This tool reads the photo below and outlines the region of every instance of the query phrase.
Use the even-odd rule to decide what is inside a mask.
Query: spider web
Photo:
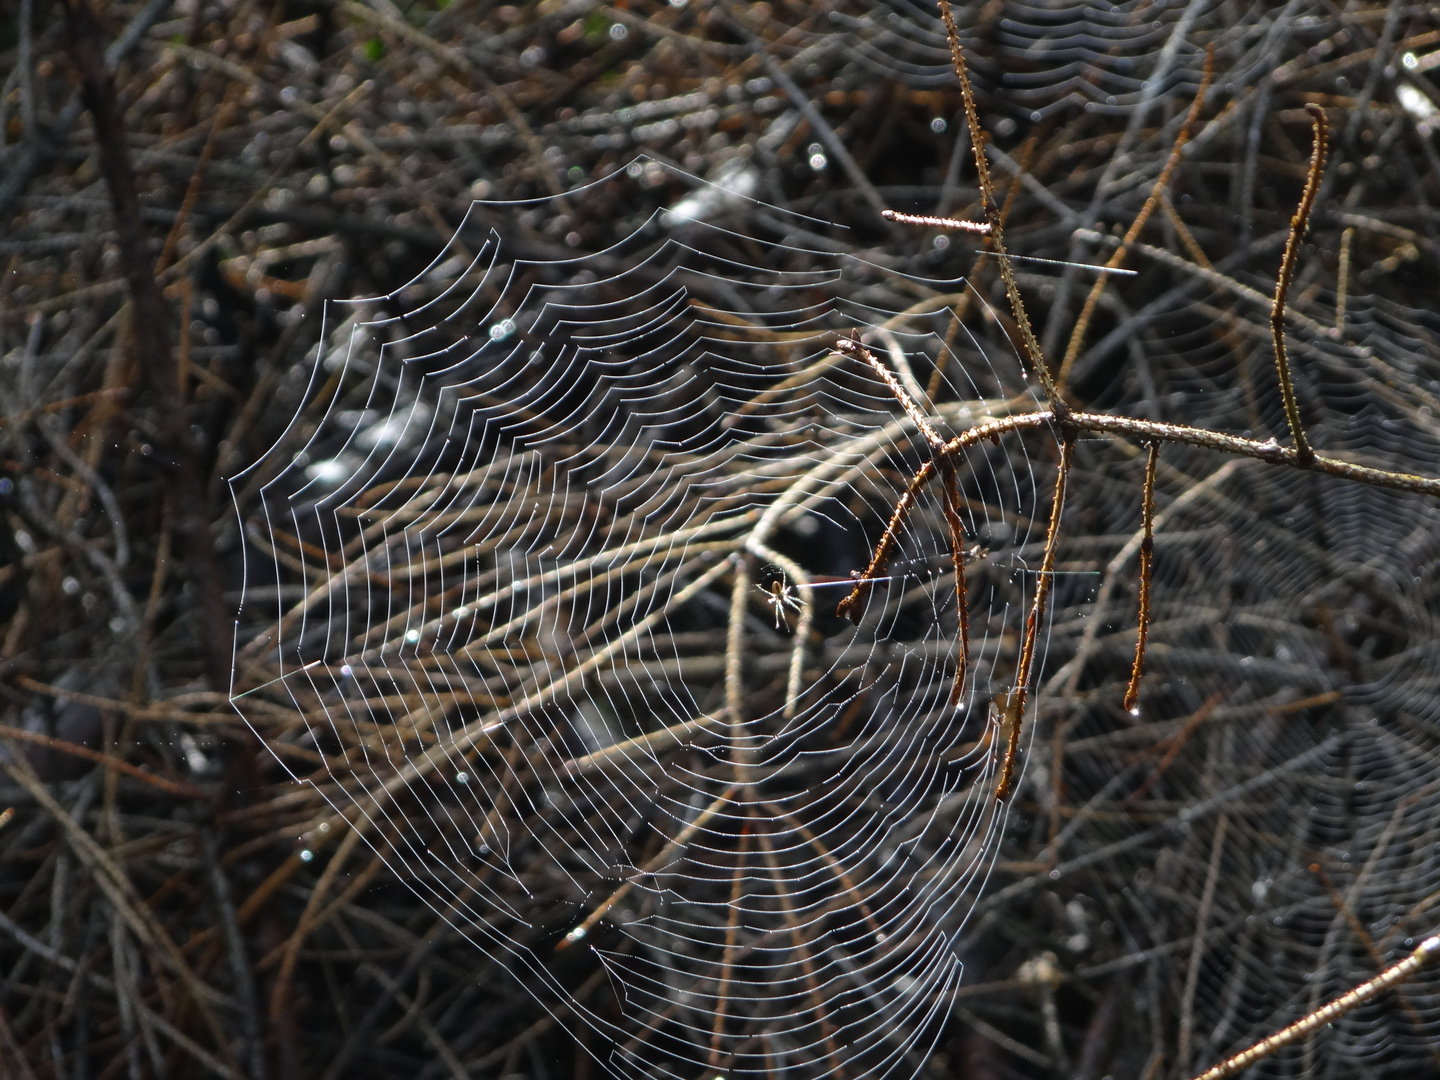
[[[622,1075],[807,1072],[886,1073],[934,1024],[964,967],[952,941],[993,860],[1004,810],[990,795],[986,712],[1025,601],[1037,488],[1029,456],[987,446],[968,459],[966,527],[989,551],[971,571],[978,672],[960,709],[949,706],[957,620],[943,509],[927,499],[906,528],[904,552],[858,628],[832,614],[888,514],[895,483],[923,461],[923,442],[880,382],[831,351],[836,332],[862,326],[931,385],[936,416],[959,427],[1027,405],[1017,363],[950,325],[964,281],[927,281],[826,251],[696,220],[708,200],[742,201],[735,214],[805,231],[817,225],[666,170],[662,178],[694,189],[611,251],[562,263],[513,260],[495,232],[463,255],[458,243],[398,295],[338,308],[312,379],[313,434],[262,491],[251,540],[274,555],[264,584],[302,601],[277,609],[275,684],[305,719],[294,739],[323,757],[327,798],[386,842],[398,873],[549,1007],[589,1009],[580,990],[603,972],[622,1019],[586,1010]],[[607,183],[618,201],[656,180],[656,162],[639,162]],[[521,209],[482,204],[477,221]]]
[[[946,433],[1034,407],[984,267],[964,245],[881,234],[834,191],[790,199],[766,166],[783,147],[814,173],[837,168],[831,146],[797,137],[804,117],[770,104],[769,77],[731,97],[758,116],[755,157],[731,159],[701,182],[656,153],[552,198],[477,204],[449,247],[403,290],[332,309],[288,436],[237,485],[250,551],[246,624],[264,598],[274,625],[240,642],[240,663],[274,669],[235,703],[298,777],[315,784],[404,880],[547,1009],[590,1028],[589,1046],[617,1076],[917,1073],[956,1001],[967,1024],[982,1010],[959,980],[1019,984],[1054,1013],[1058,981],[1135,1003],[1136,1075],[1151,1061],[1203,1066],[1368,978],[1433,926],[1438,513],[1427,501],[1170,446],[1161,454],[1151,643],[1139,716],[1119,707],[1133,652],[1142,453],[1097,439],[1078,446],[1024,782],[1007,836],[988,703],[1012,675],[1049,509],[1056,445],[1043,433],[971,449],[962,468],[974,661],[965,702],[949,708],[958,623],[943,506],[925,491],[859,628],[831,615],[927,450],[882,383],[830,348],[856,328]],[[1241,203],[1236,237],[1191,222],[1224,276],[1206,278],[1171,224],[1144,281],[1114,281],[1070,380],[1088,406],[1226,431],[1284,433],[1261,307],[1284,239],[1283,216],[1254,212],[1256,154],[1234,166],[1226,131],[1261,130],[1271,85],[1309,87],[1286,63],[1335,49],[1337,26],[1298,7],[1233,20],[1193,4],[1141,21],[1141,8],[977,11],[973,44],[1011,155],[1029,123],[1068,122],[1095,142],[1031,162],[1049,186],[1015,184],[1019,253],[1089,263],[1145,195],[1107,160],[1067,187],[1055,165],[1120,146],[1137,176],[1155,176],[1199,76],[1198,40],[1218,43],[1243,122],[1201,131],[1173,186],[1214,213]],[[1350,295],[1342,333],[1329,333],[1345,219],[1321,214],[1291,338],[1309,434],[1324,452],[1432,475],[1440,471],[1434,317],[1379,294]],[[841,9],[822,32],[801,26],[793,48],[837,86],[879,73],[922,93],[949,80],[943,36],[926,5]],[[1440,1000],[1426,980],[1356,1011],[1271,1064],[1282,1075],[1415,1074],[1432,1066]],[[1089,275],[1075,268],[1021,264],[1049,355],[1059,358]],[[651,102],[626,120],[636,141],[683,140],[712,106],[699,98]],[[1058,1028],[1035,1019],[1030,1064],[1045,1071],[1084,1051],[1067,1017],[1101,1014],[1060,987]],[[581,114],[546,131],[583,177],[611,151],[601,121]],[[955,165],[932,185],[884,192],[927,210],[959,200]],[[1375,202],[1409,197],[1404,176],[1328,179]],[[567,229],[610,219],[609,247],[574,255]],[[1386,138],[1412,140],[1415,124],[1397,106]],[[1374,230],[1370,264],[1405,259]],[[1202,166],[1220,161],[1232,186],[1216,194]]]

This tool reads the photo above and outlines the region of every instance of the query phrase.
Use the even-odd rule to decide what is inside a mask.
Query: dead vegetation
[[[446,742],[437,717],[468,731],[556,686],[542,618],[499,607],[477,640],[512,635],[523,653],[480,679],[434,658],[385,651],[411,624],[448,633],[442,589],[413,597],[402,557],[369,578],[376,608],[343,654],[394,667],[365,686],[375,723],[336,748],[304,737],[344,694],[320,680],[279,682],[285,642],[319,657],[297,605],[317,573],[344,574],[356,552],[323,531],[262,516],[268,494],[345,443],[333,412],[379,412],[410,385],[312,361],[343,349],[323,302],[376,295],[358,321],[403,314],[458,280],[492,234],[512,283],[484,295],[497,327],[526,290],[595,285],[619,324],[649,303],[614,246],[694,189],[679,173],[745,178],[755,197],[798,215],[743,223],[760,241],[709,252],[729,287],[692,280],[692,316],[777,365],[727,406],[751,448],[780,446],[782,418],[836,399],[855,405],[851,445],[881,424],[889,391],[807,366],[853,312],[930,305],[907,361],[944,438],[963,431],[957,364],[1027,351],[995,262],[975,243],[884,221],[880,208],[984,218],[944,33],[925,5],[473,3],[153,3],[94,8],[95,48],[85,60],[83,9],[34,3],[4,17],[0,260],[0,682],[7,744],[0,838],[0,1070],[19,1076],[587,1076],[604,1046],[562,1003],[615,1015],[606,969],[584,950],[553,947],[580,928],[597,937],[628,901],[602,867],[585,895],[541,874],[493,886],[550,974],[525,988],[462,937],[492,908],[466,893],[436,907],[405,853],[451,793],[415,786],[359,841],[357,776],[401,789]],[[1048,647],[1034,684],[1025,771],[988,852],[996,867],[953,946],[966,964],[950,1023],[902,1066],[935,1075],[1187,1076],[1400,961],[1434,928],[1439,514],[1431,500],[1174,446],[1155,456],[1096,435],[1056,443],[1040,424],[1001,454],[1007,555],[1056,565]],[[1045,10],[996,3],[956,10],[974,70],[1008,248],[1018,255],[1133,268],[1086,302],[1095,275],[1064,265],[1016,262],[1014,273],[1071,409],[1195,427],[1278,448],[1302,429],[1319,456],[1434,477],[1440,469],[1440,330],[1433,308],[1440,173],[1433,141],[1440,25],[1428,7],[1215,5]],[[774,630],[755,552],[765,548],[803,600],[815,571],[780,527],[748,547],[719,535],[705,569],[651,560],[631,623],[575,623],[581,665],[641,621],[650,588],[719,607],[676,631],[676,650],[593,666],[604,692],[679,672],[730,715],[802,715],[825,692],[862,728],[884,701],[818,679],[868,664],[806,605]],[[1437,987],[1422,976],[1281,1052],[1276,1075],[1427,1075],[1437,1066]],[[1312,112],[1320,111],[1332,142],[1285,305],[1293,401],[1273,374],[1272,289],[1309,170]],[[787,326],[765,289],[851,253],[874,264],[825,326]],[[916,430],[887,434],[880,468],[856,474],[852,513],[866,551],[927,450]],[[667,503],[696,528],[782,480],[737,455]],[[703,1039],[719,1068],[762,1071],[764,1024],[723,993]],[[603,776],[605,751],[532,754],[473,735],[471,768],[507,761],[519,790],[557,764]],[[524,439],[564,415],[537,393],[515,429],[484,449],[513,487],[472,485],[498,504],[523,492]],[[1000,483],[923,503],[904,556],[964,549],[946,512],[990,505]],[[1027,665],[999,602],[971,616],[992,691]],[[421,493],[377,475],[351,492],[348,542]],[[958,623],[942,597],[919,605],[952,632],[929,651],[917,698],[951,699]],[[1145,227],[1132,231],[1196,98],[1209,45],[1216,75]],[[535,539],[520,520],[491,527],[476,573],[511,573],[501,555]],[[1138,582],[1153,575],[1146,677],[1131,715]],[[1060,461],[1071,462],[1064,533],[1048,555],[1044,529]],[[96,131],[105,93],[93,52],[109,50],[118,118]],[[820,1022],[816,1068],[843,1071],[851,1058]],[[643,730],[659,761],[689,761],[676,732]],[[773,855],[759,829],[732,843],[763,869]],[[357,755],[394,745],[415,755],[346,771]],[[833,891],[867,917],[881,902],[851,882]],[[123,167],[134,175],[133,214],[111,204]],[[257,578],[233,635],[246,548]],[[648,865],[671,849],[637,838],[628,865]],[[443,249],[452,269],[400,293]],[[630,1061],[669,1051],[643,1026]],[[964,274],[975,286],[948,297],[927,283]],[[819,953],[793,933],[786,956],[799,967]],[[586,520],[562,499],[544,530]],[[1007,584],[982,560],[970,593]],[[655,494],[638,483],[615,500],[633,510]],[[764,789],[747,805],[779,820]],[[512,805],[500,823],[544,818]]]

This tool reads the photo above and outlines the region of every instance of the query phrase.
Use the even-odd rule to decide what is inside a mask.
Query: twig
[[[1139,607],[1136,649],[1129,683],[1123,701],[1123,708],[1133,712],[1137,707],[1151,613],[1151,590],[1154,547],[1153,535],[1154,523],[1154,492],[1156,468],[1158,460],[1159,443],[1151,443],[1148,449],[1142,500],[1142,535],[1139,547]]]
[[[1201,964],[1204,954],[1207,928],[1220,871],[1221,858],[1229,823],[1229,814],[1222,812],[1217,821],[1205,881],[1196,916],[1196,924],[1181,1002],[1181,1013],[1176,1054],[1176,1062],[1181,1069],[1187,1068],[1190,1057],[1190,1043],[1193,1024],[1193,1008]]]
[[[50,139],[27,138],[20,146],[17,160],[12,163],[0,181],[0,215],[7,214],[14,202],[24,191],[35,174],[57,154],[82,110],[81,95],[74,94],[50,124]],[[116,41],[105,51],[104,60],[110,66],[118,65],[140,42],[150,28],[173,4],[175,0],[149,0],[144,8],[136,14]]]
[[[263,1028],[253,974],[241,937],[229,881],[221,864],[215,834],[210,828],[202,828],[200,832],[201,849],[210,875],[211,891],[215,901],[222,936],[229,956],[248,1049],[249,1080],[266,1080],[266,1061]]]
[[[155,775],[124,760],[69,741],[7,725],[0,724],[0,738],[16,739],[45,747],[54,751],[85,759],[117,770],[137,780],[176,796],[192,799],[204,799],[209,797],[209,793],[192,784],[174,781]]]
[[[114,209],[126,279],[137,317],[133,321],[142,369],[157,404],[158,423],[165,436],[164,454],[171,462],[178,530],[185,540],[185,553],[197,595],[207,671],[213,689],[224,689],[229,683],[231,646],[222,599],[222,592],[198,463],[199,453],[189,429],[185,408],[177,393],[177,378],[167,330],[170,317],[147,253],[135,181],[113,79],[100,50],[98,25],[88,0],[67,0],[66,9],[73,56],[83,78],[82,95],[93,117],[101,167]]]
[[[1118,246],[1106,262],[1106,269],[1115,269],[1122,263],[1130,245],[1136,240],[1153,214],[1166,190],[1203,105],[1214,75],[1214,43],[1206,48],[1206,59],[1201,83],[1173,145],[1169,157],[1153,185],[1149,196]],[[1072,366],[1079,352],[1094,312],[1107,285],[1108,275],[1101,271],[1093,284],[1074,326],[1056,381],[1061,390],[1065,389]]]
[[[1198,1075],[1193,1080],[1224,1080],[1239,1073],[1307,1034],[1329,1024],[1386,990],[1408,980],[1421,969],[1440,957],[1440,934],[1423,940],[1408,957],[1387,969],[1375,978],[1345,993],[1331,1003]]]
[[[1328,126],[1323,108],[1310,102],[1306,107],[1314,122],[1314,139],[1308,176],[1299,205],[1291,221],[1290,231],[1279,271],[1271,314],[1271,325],[1277,369],[1287,418],[1299,463],[1302,467],[1307,466],[1314,456],[1302,425],[1284,343],[1284,313],[1287,295],[1297,259],[1300,245],[1318,190],[1326,156]]]
[[[1366,950],[1377,968],[1384,970],[1385,963],[1383,955],[1345,897],[1337,888],[1325,868],[1318,863],[1311,863],[1309,870],[1318,876],[1329,894],[1333,905],[1346,921],[1352,933]],[[1425,1023],[1409,996],[1403,988],[1397,988],[1397,996],[1402,1007],[1418,1031],[1423,1029]],[[1391,826],[1398,824],[1398,819],[1406,806],[1406,801],[1397,804],[1397,813],[1392,815],[1391,822],[1387,824],[1387,832],[1391,832]],[[1431,1045],[1431,1055],[1440,1067],[1440,1046]],[[1382,850],[1388,843],[1377,844],[1377,851]],[[1358,889],[1352,889],[1352,895],[1358,894]],[[1357,881],[1357,885],[1363,885],[1363,881]]]
[[[986,218],[990,228],[989,238],[997,257],[1003,282],[1031,369],[1037,375],[1050,408],[1062,419],[1070,409],[1061,397],[1035,337],[1003,240],[1003,221],[990,176],[986,152],[986,136],[980,122],[958,32],[948,0],[938,0],[955,70],[960,82],[962,95]]]
[[[152,950],[152,954],[179,978],[216,1043],[218,1054],[225,1060],[228,1072],[238,1073],[239,1069],[211,1006],[212,1001],[219,997],[215,990],[201,981],[190,967],[157,917],[139,895],[134,884],[105,849],[73,819],[29,770],[22,760],[3,766],[5,772],[32,796],[62,827],[72,850],[91,871],[95,882],[135,936]]]
[[[750,41],[752,49],[768,75],[806,119],[815,135],[839,164],[855,187],[878,214],[884,215],[886,208],[884,201],[837,134],[807,95],[793,80],[783,66],[767,49],[764,41],[755,36],[746,26],[732,15],[730,20],[733,27]]]
[[[885,219],[896,223],[943,229],[949,231],[961,231],[981,235],[991,235],[991,227],[989,223],[940,216],[911,214],[885,209],[881,213]]]
[[[950,537],[954,567],[959,641],[959,656],[950,701],[951,707],[959,707],[964,697],[971,653],[967,582],[965,568],[965,539],[962,519],[959,512],[961,501],[956,471],[948,458],[942,465],[941,480],[944,511]]]
[[[1034,599],[1028,616],[1013,688],[1005,698],[1002,709],[1006,744],[996,785],[996,800],[1002,802],[1007,800],[1012,790],[1026,702],[1040,631],[1043,624],[1051,585],[1068,478],[1073,456],[1073,439],[1062,439],[1060,460],[1057,473],[1044,555],[1037,576]]]
[[[746,558],[736,558],[734,562],[734,576],[732,584],[730,609],[727,624],[724,691],[727,723],[732,730],[737,730],[744,723],[743,688],[744,619],[748,608],[751,579]]]
[[[864,572],[860,574],[852,591],[838,603],[836,611],[837,616],[849,618],[855,625],[859,625],[861,618],[861,604],[873,581],[881,576],[893,550],[899,544],[899,532],[918,494],[928,483],[936,468],[936,459],[932,458],[924,463],[913,477],[900,497],[892,514]]]
[[[1346,310],[1350,271],[1351,251],[1356,227],[1350,226],[1342,231],[1339,259],[1336,295],[1335,326],[1336,333],[1343,337],[1345,329]]]
[[[555,946],[556,953],[585,939],[593,928],[641,881],[660,872],[680,852],[689,845],[692,838],[716,816],[732,804],[732,799],[740,789],[740,784],[731,784],[724,789],[663,847],[660,852],[634,873],[602,902],[594,907],[586,918],[566,934]]]

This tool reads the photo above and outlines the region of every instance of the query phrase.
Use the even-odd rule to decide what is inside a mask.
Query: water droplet
[[[462,771],[456,774],[456,782],[462,785],[468,784],[469,778],[467,773]]]
[[[308,863],[314,859],[314,852],[308,849],[302,849],[299,853],[299,857],[302,862]]]
[[[420,634],[418,630],[412,629],[406,633],[405,638],[406,641],[412,644],[418,642],[420,638]]]
[[[817,172],[822,171],[827,167],[828,161],[824,154],[818,153],[810,155],[809,164],[812,169]]]
[[[935,133],[939,134],[944,132],[947,128],[947,123],[945,119],[940,117],[935,117],[930,124],[931,130]]]
[[[353,668],[348,664],[343,664],[340,669],[340,675],[345,678],[350,678],[353,674]]]
[[[513,335],[517,329],[513,320],[507,318],[499,321],[492,325],[489,330],[489,335],[492,341],[500,342]]]
[[[1138,705],[1136,705],[1128,710],[1129,714],[1133,717],[1139,717],[1140,713],[1140,709]]]
[[[1056,868],[1049,871],[1049,877],[1053,880],[1058,880],[1062,877],[1061,871],[1057,868]]]

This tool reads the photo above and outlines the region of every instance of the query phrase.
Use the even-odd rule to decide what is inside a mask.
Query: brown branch
[[[80,758],[115,769],[135,779],[179,797],[193,799],[204,799],[209,797],[209,793],[193,784],[173,781],[151,773],[124,760],[73,742],[7,725],[0,724],[0,738],[24,741],[61,753]]]
[[[1287,295],[1302,238],[1317,195],[1326,156],[1328,126],[1323,108],[1310,102],[1306,107],[1312,118],[1314,126],[1314,138],[1308,175],[1300,202],[1293,217],[1277,280],[1270,320],[1278,375],[1284,401],[1285,412],[1300,464],[1307,465],[1314,455],[1303,430],[1284,341],[1284,314]]]
[[[936,469],[936,462],[933,458],[924,463],[912,478],[905,491],[901,496],[864,573],[859,576],[853,589],[837,606],[836,613],[837,617],[847,617],[858,626],[861,618],[860,605],[874,580],[884,572],[884,568],[899,540],[899,531],[913,504],[916,496],[925,486]]]
[[[160,457],[172,466],[169,478],[179,531],[199,604],[198,618],[209,680],[214,690],[228,689],[232,648],[219,571],[210,531],[206,492],[199,466],[200,449],[190,431],[185,405],[177,389],[177,371],[167,331],[171,318],[157,281],[155,264],[147,254],[147,236],[141,221],[135,178],[126,146],[126,135],[115,84],[103,58],[96,18],[88,0],[66,0],[66,11],[72,58],[82,78],[82,97],[93,118],[100,168],[112,201],[125,276],[136,316],[132,321],[141,368],[155,402],[155,421],[161,436]]]
[[[1065,437],[1061,444],[1061,452],[1044,555],[1038,573],[1034,599],[1027,623],[1013,689],[1005,700],[1003,710],[1006,729],[1006,746],[996,787],[996,799],[1005,802],[1012,790],[1027,694],[1035,657],[1040,630],[1044,620],[1051,585],[1067,483],[1073,454],[1074,440]]]
[[[1422,968],[1440,957],[1440,934],[1423,940],[1407,958],[1394,965],[1375,978],[1352,989],[1329,1004],[1197,1076],[1194,1080],[1224,1080],[1239,1073],[1287,1045],[1345,1015],[1360,1005],[1388,989],[1406,981]]]
[[[956,469],[948,459],[942,467],[942,484],[945,515],[949,529],[954,565],[959,637],[959,655],[950,702],[951,706],[958,706],[963,699],[970,660],[970,650],[967,584],[965,572],[965,541],[962,520],[959,513],[960,497]]]
[[[1214,43],[1207,46],[1205,64],[1200,86],[1173,145],[1169,157],[1156,180],[1146,201],[1121,242],[1105,264],[1107,270],[1118,268],[1123,261],[1129,246],[1134,243],[1159,204],[1197,120],[1214,75]],[[1073,329],[1056,381],[1062,392],[1067,383],[1070,372],[1084,339],[1095,310],[1108,282],[1108,274],[1102,272],[1093,284]]]
[[[944,443],[926,416],[888,367],[863,345],[853,331],[850,339],[837,339],[835,347],[838,352],[860,359],[869,365],[887,386],[919,429],[933,449],[940,449]]]
[[[994,250],[1013,315],[1031,368],[1036,374],[1050,408],[1063,420],[1068,414],[1069,408],[1060,395],[1036,339],[1013,272],[1003,237],[1003,215],[996,199],[985,150],[986,135],[980,121],[957,30],[948,0],[938,0],[955,71],[960,82],[962,96],[985,214],[990,230],[990,241]]]
[[[1149,446],[1144,480],[1142,512],[1142,539],[1139,552],[1140,565],[1138,630],[1135,656],[1123,706],[1129,712],[1137,708],[1151,613],[1151,589],[1153,556],[1154,490],[1159,444],[1153,441]]]
[[[1351,253],[1355,230],[1355,226],[1349,226],[1342,233],[1338,265],[1338,276],[1336,292],[1335,331],[1343,339],[1345,328],[1347,300],[1350,272]]]

